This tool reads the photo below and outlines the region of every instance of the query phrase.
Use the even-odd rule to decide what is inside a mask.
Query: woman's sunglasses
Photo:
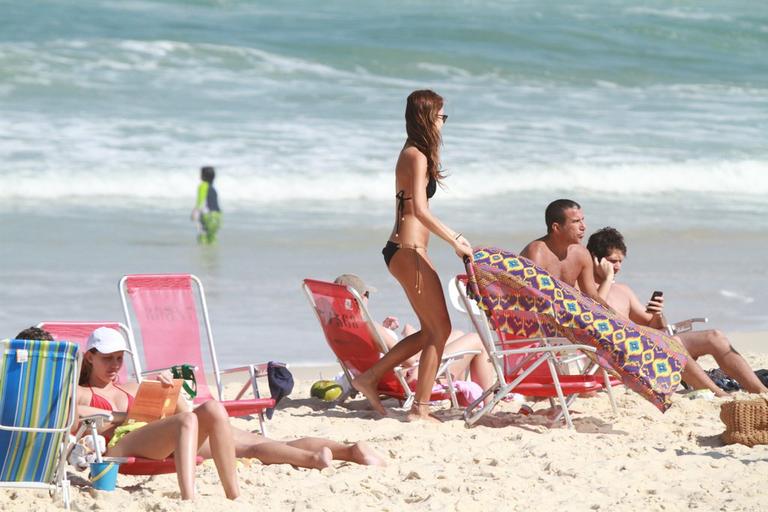
[[[441,119],[444,124],[447,120],[449,115],[443,114],[436,116]]]

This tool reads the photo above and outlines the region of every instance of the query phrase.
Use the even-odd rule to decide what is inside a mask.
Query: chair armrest
[[[255,363],[249,365],[225,369],[219,372],[221,375],[253,371],[255,379],[268,377],[268,363]],[[253,379],[252,383],[250,380],[245,382],[237,394],[235,400],[240,400],[245,394],[251,385],[255,386],[254,394],[258,399],[260,396],[257,380]],[[288,364],[280,362],[271,362],[275,365],[288,368]]]
[[[263,377],[267,376],[268,363],[255,363],[247,365],[238,367],[228,368],[220,371],[219,373],[223,375],[244,372],[249,372],[253,368],[254,372],[257,377]],[[276,364],[287,367],[287,365],[282,363],[272,363]]]
[[[164,368],[142,371],[140,374],[142,377],[161,373],[165,371],[169,371],[174,367],[164,367]],[[192,366],[192,370],[196,371],[198,370],[198,366]]]
[[[114,420],[113,415],[108,413],[99,413],[86,416],[80,418],[80,421],[84,423],[92,423],[99,427],[105,423],[109,423]]]
[[[693,323],[707,323],[709,318],[703,317],[698,317],[685,320],[672,324],[668,325],[668,328],[672,335],[687,332],[693,330]]]
[[[440,363],[440,367],[444,366],[446,363],[450,363],[462,358],[467,355],[477,355],[483,352],[479,350],[465,350],[442,356]],[[416,368],[420,365],[418,361],[413,364],[409,366],[397,366],[397,369],[406,370]]]
[[[514,349],[498,350],[495,352],[497,357],[503,355],[521,355],[535,353],[552,352],[573,351],[596,352],[595,348],[590,346],[584,345],[570,344],[572,345],[543,346],[545,347],[533,347],[521,349]]]

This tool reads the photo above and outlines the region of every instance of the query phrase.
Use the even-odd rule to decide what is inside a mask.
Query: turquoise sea
[[[221,360],[226,364],[278,358],[297,364],[333,360],[299,286],[304,276],[329,279],[342,272],[359,272],[380,290],[370,306],[376,318],[394,314],[413,322],[403,293],[386,271],[380,253],[394,220],[393,167],[404,138],[404,99],[412,89],[432,87],[446,98],[443,160],[450,178],[431,203],[438,216],[474,242],[517,250],[544,231],[543,209],[550,200],[565,196],[583,203],[590,230],[611,224],[625,233],[630,250],[622,277],[645,299],[655,289],[664,290],[669,317],[709,316],[711,326],[728,331],[768,330],[768,3],[749,1],[505,1],[421,2],[49,1],[0,3],[0,338],[45,319],[121,319],[117,282],[123,273],[193,272],[205,283]],[[218,247],[198,247],[190,217],[200,165],[215,165],[224,221]],[[441,240],[433,240],[431,252],[444,279],[461,271],[461,264]]]

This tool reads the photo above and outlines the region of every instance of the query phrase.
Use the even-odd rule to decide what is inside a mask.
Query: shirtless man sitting
[[[585,220],[580,205],[574,201],[566,199],[558,199],[547,206],[545,216],[548,234],[532,242],[523,249],[521,256],[526,257],[545,270],[553,277],[573,286],[577,285],[581,292],[608,308],[613,308],[608,299],[613,282],[614,267],[606,258],[598,259],[592,257],[587,249],[581,243],[586,230]],[[690,358],[682,374],[684,380],[696,389],[710,389],[717,396],[728,396],[706,374],[700,366]],[[598,284],[595,278],[595,268],[600,268],[603,278]],[[628,313],[618,313],[632,320]]]
[[[610,283],[596,286],[594,276],[593,262],[588,250],[581,243],[586,231],[585,218],[580,205],[576,202],[568,199],[558,199],[548,205],[545,212],[545,220],[548,234],[531,242],[521,251],[520,256],[527,258],[546,271],[553,277],[562,281],[571,286],[578,285],[579,291],[605,306]],[[605,265],[606,272],[610,272],[609,265]]]
[[[595,261],[606,260],[612,265],[610,276],[602,271],[603,266],[595,268],[594,274],[598,281],[611,282],[607,302],[620,314],[627,317],[638,324],[662,330],[666,329],[667,323],[663,313],[663,295],[651,300],[644,308],[630,287],[625,284],[613,282],[613,277],[620,271],[627,252],[623,236],[615,228],[607,227],[599,230],[590,236],[587,246]],[[721,369],[736,380],[744,390],[753,393],[764,393],[768,391],[743,358],[732,346],[729,340],[722,332],[715,330],[680,332],[679,338],[694,360],[703,355],[708,354],[712,355]]]

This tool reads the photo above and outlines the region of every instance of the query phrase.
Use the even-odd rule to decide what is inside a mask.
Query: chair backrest
[[[202,342],[196,295],[199,302],[219,397],[223,396],[219,371],[202,284],[198,278],[190,274],[141,274],[124,276],[119,283],[125,318],[134,340],[141,345],[144,362],[143,371],[163,369],[180,364],[189,364],[197,367],[195,374],[197,385],[197,396],[194,402],[203,402],[213,397],[205,379],[205,363],[202,351]],[[131,310],[136,321],[131,321]]]
[[[304,279],[304,290],[317,316],[328,344],[342,366],[355,376],[364,372],[379,360],[382,353],[388,352],[387,346],[380,337],[366,308],[357,292],[349,287],[319,280]],[[403,385],[394,372],[389,372],[381,378],[378,387],[379,391],[397,394],[404,392]]]
[[[58,470],[60,477],[64,466],[64,450],[62,445],[68,441],[69,432],[75,419],[75,396],[78,365],[77,360],[78,349],[77,344],[66,342],[19,340],[2,340],[0,344],[0,482],[27,482],[48,483],[52,482]]]
[[[495,354],[497,348],[502,351],[506,350],[530,348],[541,345],[541,341],[530,341],[530,338],[550,338],[557,335],[551,329],[547,329],[538,314],[520,309],[502,309],[492,310],[488,316],[481,312],[475,301],[467,297],[467,289],[468,279],[467,275],[459,275],[454,278],[458,298],[473,311],[471,318],[479,335],[486,345],[486,350],[491,354]],[[501,358],[503,375],[509,379],[532,364],[532,360],[521,366],[526,354],[506,354]],[[545,365],[538,365],[530,375],[549,376],[549,368]]]
[[[58,341],[68,341],[76,343],[79,347],[81,354],[85,352],[87,341],[91,333],[96,329],[102,327],[107,327],[118,331],[126,340],[132,352],[130,356],[125,360],[130,360],[131,372],[128,371],[128,366],[124,363],[118,375],[120,382],[126,382],[130,379],[141,381],[141,369],[135,345],[128,329],[123,323],[110,321],[81,322],[69,321],[45,321],[38,324],[38,327],[47,331]]]

